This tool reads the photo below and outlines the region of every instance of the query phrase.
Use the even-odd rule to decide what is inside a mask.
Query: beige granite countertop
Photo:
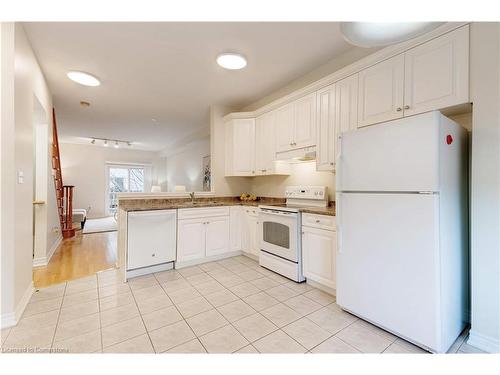
[[[282,205],[286,202],[284,198],[278,198],[262,197],[256,201],[242,201],[237,197],[208,197],[206,198],[196,198],[193,204],[190,198],[163,198],[141,199],[128,199],[119,201],[119,209],[126,211],[134,211],[164,209],[175,209],[192,208],[211,207],[235,205],[250,206],[255,207],[261,205]],[[324,208],[320,207],[316,208],[303,208],[299,210],[304,213],[320,214],[324,215],[335,216],[335,202],[330,202],[329,206]]]
[[[242,201],[237,197],[209,197],[205,198],[196,198],[192,204],[190,198],[170,198],[160,199],[156,198],[150,199],[128,199],[119,201],[119,209],[127,211],[156,210],[154,209],[175,209],[190,208],[211,207],[235,205],[251,206],[266,205],[277,205],[286,203],[284,198],[275,198],[263,197],[256,201]]]
[[[330,205],[327,207],[310,208],[306,208],[299,210],[303,213],[319,214],[324,215],[332,216],[336,216],[335,202],[330,202]]]

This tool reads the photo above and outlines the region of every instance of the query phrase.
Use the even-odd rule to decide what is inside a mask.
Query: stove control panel
[[[287,186],[285,192],[285,197],[293,199],[326,200],[327,198],[327,186]]]

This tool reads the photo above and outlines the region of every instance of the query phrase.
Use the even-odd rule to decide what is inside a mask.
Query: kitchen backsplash
[[[328,194],[328,199],[331,201],[335,199],[335,174],[330,172],[320,172],[316,171],[316,164],[314,160],[310,162],[295,163],[291,165],[291,174],[288,176],[261,176],[253,178],[251,189],[252,194],[260,196],[284,197],[284,194],[286,186],[303,185],[310,185],[327,186]]]

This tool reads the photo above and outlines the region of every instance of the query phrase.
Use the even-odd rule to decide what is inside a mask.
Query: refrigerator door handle
[[[336,203],[335,201],[336,209],[336,221],[337,241],[337,252],[338,254],[342,253],[342,232],[341,211],[341,193],[337,193],[336,196]]]
[[[336,173],[335,172],[336,178],[336,190],[342,190],[341,183],[341,173],[338,172],[342,170],[341,164],[342,152],[342,137],[340,134],[338,137],[338,144],[337,142],[338,147],[338,151],[336,155],[335,161],[335,165]]]
[[[343,253],[342,238],[342,230],[341,226],[337,225],[337,253],[339,254]]]

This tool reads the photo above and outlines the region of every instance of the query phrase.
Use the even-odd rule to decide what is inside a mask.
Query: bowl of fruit
[[[241,193],[240,200],[243,201],[257,201],[258,199],[255,195],[251,194],[249,194],[243,193],[242,195]]]

